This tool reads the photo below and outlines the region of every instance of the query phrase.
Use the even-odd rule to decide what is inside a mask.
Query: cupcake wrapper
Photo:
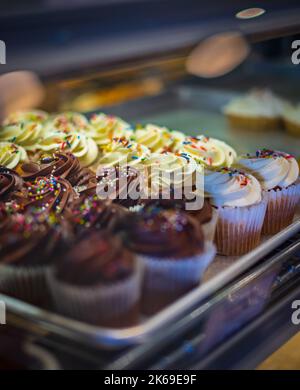
[[[300,124],[295,122],[293,122],[288,119],[284,118],[284,124],[285,128],[289,133],[293,135],[300,136]]]
[[[269,235],[274,234],[291,224],[295,215],[297,207],[299,206],[300,198],[300,181],[297,181],[296,183],[286,188],[278,190],[265,191],[264,195],[267,202],[267,209],[264,223],[263,228],[263,234]]]
[[[216,252],[215,247],[211,242],[206,242],[203,253],[190,258],[178,259],[153,257],[140,255],[139,260],[144,264],[144,275],[142,299],[142,309],[143,313],[150,315],[155,313],[198,285],[199,285],[202,276],[209,264],[213,261]]]
[[[214,209],[213,208],[212,218],[209,222],[202,225],[202,229],[204,234],[205,240],[206,241],[213,242],[215,237],[215,235],[218,219],[218,211]]]
[[[222,207],[218,208],[219,215],[216,232],[215,239],[218,254],[230,256],[239,256],[248,252],[254,248],[259,244],[261,236],[261,232],[266,210],[267,202],[264,200],[259,203],[254,205],[241,207]]]
[[[45,266],[33,267],[29,267],[2,265],[0,267],[0,291],[6,294],[33,304],[44,304],[49,302],[49,291],[47,287],[47,274],[49,267]]]
[[[228,120],[230,125],[235,129],[245,129],[261,131],[268,130],[273,130],[281,127],[282,123],[281,118],[277,117],[261,117],[257,116],[257,117],[237,115],[229,114],[225,114]]]
[[[138,308],[140,299],[140,295],[142,274],[142,266],[137,266],[135,272],[125,280],[117,282],[112,285],[104,285],[92,287],[79,287],[66,284],[56,279],[54,268],[48,272],[48,282],[55,307],[60,313],[71,317],[81,321],[103,326],[120,327],[134,325],[138,318]]]

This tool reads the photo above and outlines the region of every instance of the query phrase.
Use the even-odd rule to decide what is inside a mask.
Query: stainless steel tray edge
[[[9,315],[16,316],[21,327],[26,324],[26,321],[36,325],[40,331],[49,332],[82,343],[90,345],[96,348],[119,349],[123,347],[144,342],[148,339],[160,329],[177,320],[181,317],[190,309],[218,290],[222,288],[229,283],[295,234],[300,232],[300,218],[292,224],[280,232],[259,245],[256,249],[241,257],[237,260],[225,270],[189,293],[159,313],[140,325],[119,330],[98,327],[86,324],[36,307],[5,295],[0,294],[0,300],[4,301],[7,307],[9,320]]]

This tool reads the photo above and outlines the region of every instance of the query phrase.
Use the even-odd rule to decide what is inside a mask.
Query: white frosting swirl
[[[229,114],[243,116],[263,117],[270,118],[279,117],[282,115],[283,111],[289,104],[285,101],[272,93],[271,91],[262,89],[254,89],[247,94],[243,96],[235,98],[228,103],[223,109],[225,114]]]
[[[204,179],[204,188],[206,196],[210,198],[210,201],[214,206],[221,207],[227,206],[232,207],[238,207],[249,206],[257,203],[262,200],[261,187],[257,179],[253,176],[249,174],[245,174],[233,169],[225,168],[217,171],[206,171]]]
[[[12,143],[6,142],[0,142],[0,165],[4,166],[10,169],[12,169],[16,168],[18,164],[27,160],[27,154],[25,150],[23,148]]]
[[[232,165],[235,160],[237,155],[234,149],[230,146],[224,142],[220,140],[201,135],[196,137],[188,137],[187,136],[180,149],[181,151],[186,153],[194,158],[198,163],[203,164],[207,168],[216,168],[224,166],[229,167]]]
[[[266,150],[258,150],[255,156],[241,156],[237,164],[252,174],[260,181],[261,185],[264,190],[270,190],[276,187],[280,187],[284,188],[294,183],[299,178],[299,167],[296,159],[292,156],[282,152]]]

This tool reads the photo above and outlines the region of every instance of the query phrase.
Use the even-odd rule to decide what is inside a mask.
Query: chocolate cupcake
[[[128,213],[127,209],[117,204],[114,204],[109,201],[103,201],[97,198],[97,196],[90,196],[83,199],[81,198],[77,199],[71,206],[68,211],[68,220],[72,223],[76,236],[90,232],[92,230],[96,230],[100,231],[106,230],[114,233],[122,223],[122,222]]]
[[[137,322],[138,306],[140,295],[140,271],[135,256],[123,246],[119,238],[95,231],[77,242],[63,257],[49,274],[49,282],[53,298],[58,311],[82,321],[102,326],[121,327],[132,325]]]
[[[97,195],[102,199],[109,199],[113,202],[128,208],[136,206],[139,202],[141,196],[142,186],[143,186],[141,173],[136,168],[126,165],[125,166],[105,167],[97,171],[97,182],[98,180]]]
[[[2,213],[0,224],[0,290],[4,293],[35,304],[45,304],[48,300],[46,277],[46,273],[49,268],[60,251],[65,245],[68,229],[66,229],[65,222],[61,225],[54,215],[46,216],[42,214],[32,212],[23,214],[8,214]]]
[[[210,242],[206,242],[200,225],[192,216],[181,210],[161,209],[150,208],[133,215],[124,234],[125,241],[129,249],[137,253],[141,262],[145,268],[142,299],[142,309],[144,313],[150,315],[160,310],[187,292],[199,285],[202,276],[209,263],[213,260],[215,253],[214,245]]]
[[[3,166],[0,166],[0,201],[7,201],[11,200],[11,199],[22,195],[22,190],[24,190],[24,183],[22,178],[14,171]]]

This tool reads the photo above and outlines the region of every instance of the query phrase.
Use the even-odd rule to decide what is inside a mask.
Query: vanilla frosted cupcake
[[[254,89],[245,95],[232,100],[222,109],[232,127],[237,128],[244,128],[254,130],[260,130],[275,129],[281,126],[281,118],[284,110],[288,105],[288,103],[271,92],[272,91],[261,89]]]
[[[137,166],[142,163],[143,160],[150,156],[150,150],[145,146],[129,140],[124,137],[120,138],[116,138],[109,144],[103,149],[103,154],[98,160],[96,168],[101,167],[111,167],[120,165],[121,166],[126,165],[133,166]]]
[[[102,148],[112,142],[113,138],[119,138],[123,137],[130,138],[133,132],[130,124],[129,124],[120,118],[115,116],[109,115],[102,113],[99,114],[95,114],[91,116],[90,121],[89,135],[93,138],[99,147]]]
[[[42,139],[40,141],[37,147],[41,154],[51,154],[57,151],[62,151],[71,153],[78,158],[81,164],[85,167],[89,166],[93,164],[97,158],[99,153],[98,148],[94,140],[88,136],[82,133],[73,131],[69,133],[67,132],[65,133],[61,131],[51,131],[49,130],[48,134]]]
[[[300,103],[296,106],[290,106],[285,109],[283,113],[283,117],[284,125],[287,131],[293,135],[300,136]]]
[[[199,180],[200,180],[199,175],[203,174],[203,170],[202,166],[198,165],[192,157],[185,154],[177,154],[169,152],[164,153],[153,153],[147,158],[143,160],[143,164],[147,170],[147,174],[149,187],[149,191],[151,194],[166,193],[169,189],[169,194],[173,194],[177,189],[179,198],[183,197],[186,191],[190,194]]]
[[[218,168],[223,166],[230,167],[234,162],[237,156],[235,150],[230,146],[224,142],[220,140],[201,135],[196,137],[186,137],[180,148],[181,151],[189,155],[195,159],[198,163],[203,165],[209,169],[213,168]]]
[[[14,169],[16,170],[20,165],[21,164],[27,160],[27,154],[24,148],[22,148],[22,147],[9,142],[0,142],[0,165],[10,169]]]
[[[32,122],[43,123],[48,119],[49,115],[45,112],[41,110],[30,110],[26,111],[20,111],[14,112],[8,115],[5,120],[4,119],[3,126],[5,126],[12,125],[24,122]]]
[[[62,132],[66,133],[79,132],[84,132],[89,130],[89,122],[87,118],[83,115],[79,113],[75,112],[65,112],[54,115],[52,115],[45,124],[45,134],[47,135],[48,132]]]
[[[243,173],[233,169],[223,168],[215,171],[206,171],[204,182],[205,195],[209,198],[210,202],[218,211],[218,219],[215,237],[218,253],[225,255],[241,255],[246,253],[256,247],[259,243],[266,210],[266,203],[262,197],[261,187],[257,179],[252,175]]]
[[[259,180],[268,204],[263,230],[264,234],[273,234],[279,231],[291,223],[295,214],[296,208],[299,203],[300,199],[299,167],[295,158],[292,156],[282,152],[263,149],[257,151],[255,155],[248,155],[240,157],[238,164],[255,176]]]
[[[185,137],[183,133],[179,131],[171,130],[165,127],[161,127],[153,124],[147,124],[145,127],[137,129],[134,134],[135,141],[141,144],[146,146],[153,152],[160,153],[164,151],[168,151],[172,152],[177,151],[180,144],[184,141]]]

